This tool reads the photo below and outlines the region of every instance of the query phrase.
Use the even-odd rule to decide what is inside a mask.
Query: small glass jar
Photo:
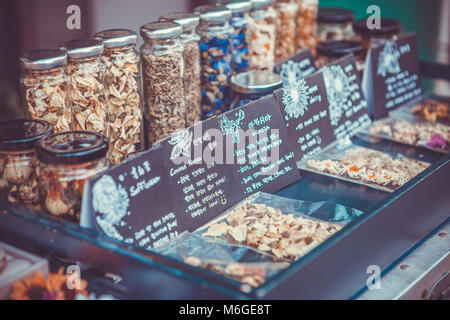
[[[230,20],[230,25],[234,28],[232,52],[232,74],[235,74],[249,70],[249,50],[250,36],[248,30],[250,20],[249,15],[251,8],[251,1],[241,1],[239,2],[235,2],[227,3],[226,6],[232,12],[232,16]]]
[[[316,67],[319,68],[331,63],[340,58],[348,54],[353,54],[355,58],[357,70],[361,73],[364,67],[365,62],[364,57],[364,53],[362,45],[360,41],[344,40],[339,41],[335,40],[326,40],[317,44],[317,53],[315,61],[316,63]]]
[[[101,56],[103,52],[103,44],[101,40],[93,39],[80,39],[69,41],[60,45],[60,49],[65,50],[67,54],[68,63],[67,64],[68,86],[67,103],[71,109],[73,122],[72,130],[86,130],[107,135],[107,103],[106,92],[104,84],[105,76],[105,66],[101,60]]]
[[[380,29],[368,29],[366,19],[362,19],[358,20],[353,23],[353,28],[357,38],[361,41],[364,49],[364,55],[366,55],[367,51],[374,46],[385,42],[391,40],[397,40],[401,32],[401,25],[399,21],[393,19],[387,18],[380,18]]]
[[[182,27],[177,23],[166,21],[160,21],[158,22],[151,22],[141,26],[140,32],[145,42],[140,48],[143,71],[143,75],[144,99],[145,103],[144,112],[147,118],[148,124],[148,132],[147,134],[149,147],[168,136],[173,132],[185,127],[185,121],[186,109],[185,104],[184,81],[183,83],[184,71],[183,46],[179,38],[182,32]]]
[[[318,0],[297,0],[298,7],[297,18],[296,46],[296,50],[299,51],[306,48],[310,48],[313,55],[315,55],[316,37],[317,28],[316,19],[318,8]]]
[[[354,39],[355,35],[353,31],[354,13],[350,10],[343,9],[339,8],[319,8],[318,12],[317,21],[317,35],[318,41],[335,40],[349,40]]]
[[[252,9],[250,13],[251,20],[250,27],[251,40],[250,49],[250,69],[257,70],[267,70],[272,71],[275,63],[276,23],[277,14],[273,6],[274,0],[252,0]]]
[[[276,12],[277,10],[276,33],[275,56],[275,62],[280,62],[288,59],[295,54],[296,23],[296,18],[298,9],[298,5],[296,0],[277,0],[275,7]]]
[[[108,137],[110,145],[108,156],[109,161],[114,164],[120,163],[124,159],[127,154],[140,150],[143,146],[142,131],[143,133],[143,120],[140,93],[139,56],[135,48],[137,38],[137,34],[133,31],[126,29],[112,29],[99,32],[94,37],[103,41],[104,49],[102,56],[102,60],[106,68],[105,81],[107,88],[108,114],[107,118],[108,130]]]
[[[160,17],[160,21],[171,21],[180,24],[183,29],[180,39],[184,46],[183,59],[184,57],[184,81],[185,103],[186,112],[185,117],[185,127],[189,127],[200,121],[201,113],[201,99],[200,76],[200,55],[199,42],[200,38],[196,31],[196,28],[199,23],[199,17],[195,14],[184,12],[177,12]]]
[[[230,101],[229,88],[229,83],[231,72],[232,40],[234,30],[229,23],[231,16],[231,11],[223,6],[202,6],[194,9],[194,12],[200,15],[200,23],[198,30],[201,38],[200,42],[201,62],[202,113],[202,119],[205,119],[228,110]]]
[[[67,76],[65,70],[67,63],[67,55],[64,51],[56,49],[43,49],[31,51],[20,57],[20,60],[23,72],[20,81],[22,91],[22,95],[26,112],[28,118],[47,121],[54,127],[55,132],[62,132],[72,130],[72,117],[70,108],[66,102],[67,88]]]
[[[82,199],[85,181],[107,169],[107,163],[106,156],[108,149],[108,142],[105,137],[97,133],[82,131],[72,131],[68,132],[49,135],[39,141],[36,145],[36,150],[39,161],[39,187],[40,201],[43,211],[53,216],[58,217],[71,222],[79,223],[80,219]]]
[[[236,74],[231,79],[231,87],[233,95],[233,100],[231,104],[232,109],[238,108],[248,103],[259,99],[265,96],[273,93],[277,89],[282,87],[282,79],[280,75],[266,70],[252,70],[247,72]]]
[[[52,126],[47,122],[40,120],[28,120],[14,120],[0,123],[0,199],[5,199],[11,202],[26,206],[36,210],[40,210],[39,201],[38,178],[39,173],[38,168],[38,161],[34,147],[37,140],[53,132]]]

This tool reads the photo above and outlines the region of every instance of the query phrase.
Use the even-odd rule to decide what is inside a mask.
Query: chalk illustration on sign
[[[111,237],[119,240],[123,240],[123,238],[116,229],[116,227],[121,226],[125,224],[122,220],[127,214],[130,201],[126,189],[121,184],[117,184],[112,177],[108,175],[104,175],[97,181],[95,183],[92,189],[92,202],[94,211],[100,215],[95,217],[98,224],[105,233],[106,234]]]
[[[292,85],[283,88],[282,102],[284,107],[284,110],[286,114],[285,119],[288,120],[292,118],[298,118],[303,115],[308,110],[309,92],[309,88],[306,84],[305,79],[301,79],[297,81]]]
[[[351,93],[351,86],[350,81],[344,71],[340,65],[330,65],[322,68],[322,71],[324,79],[326,90],[329,107],[329,111],[330,121],[333,126],[337,126],[343,112],[343,106],[346,102]]]
[[[191,154],[191,146],[193,134],[189,129],[185,129],[172,133],[170,136],[169,144],[174,146],[171,153],[170,159],[173,160],[181,156],[185,156],[190,158]]]
[[[401,54],[397,44],[395,41],[388,41],[385,45],[378,58],[378,62],[377,75],[382,75],[380,76],[385,77],[387,73],[395,74],[401,71],[399,63],[399,59]]]
[[[302,72],[300,67],[300,63],[295,62],[291,60],[290,60],[283,64],[281,68],[280,75],[282,78],[283,82],[283,86],[288,86],[297,84],[295,83],[302,78]]]
[[[242,109],[235,113],[236,118],[235,120],[231,120],[225,115],[223,115],[219,116],[219,122],[222,134],[225,136],[229,134],[232,134],[233,139],[233,143],[238,143],[240,140],[240,136],[239,131],[241,122],[245,118],[245,114],[243,110]]]

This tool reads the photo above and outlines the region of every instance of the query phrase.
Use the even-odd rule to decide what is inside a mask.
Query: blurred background
[[[92,36],[97,31],[113,28],[126,28],[138,31],[142,24],[158,19],[161,15],[172,12],[189,10],[198,5],[209,3],[208,1],[196,0],[74,0],[0,0],[0,35],[3,42],[0,51],[0,121],[23,117],[19,86],[20,69],[18,57],[24,52],[36,49],[57,47],[59,43],[72,39]],[[449,64],[450,39],[450,0],[320,0],[318,4],[322,7],[340,7],[354,10],[357,19],[367,17],[366,8],[374,4],[380,7],[382,16],[395,18],[401,22],[404,31],[416,31],[418,38],[420,59]],[[78,5],[81,10],[81,30],[69,30],[66,25],[66,19],[70,16],[65,12],[70,5]],[[443,95],[450,96],[449,83],[424,81],[424,89]],[[138,42],[138,47],[142,42]]]

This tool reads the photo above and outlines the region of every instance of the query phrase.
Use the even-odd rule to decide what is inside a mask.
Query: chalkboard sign
[[[366,61],[366,68],[363,78],[363,89],[368,102],[369,112],[373,119],[378,119],[387,116],[389,110],[401,105],[413,99],[422,94],[422,90],[420,84],[420,73],[417,46],[417,40],[415,34],[409,34],[395,41],[389,41],[374,48],[369,51]]]
[[[306,77],[312,74],[317,71],[311,52],[309,48],[300,51],[292,57],[284,61],[277,63],[274,68],[274,72],[275,72],[281,75],[283,80],[283,86],[295,84],[296,81]]]

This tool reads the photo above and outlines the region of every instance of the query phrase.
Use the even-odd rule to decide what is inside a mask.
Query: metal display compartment
[[[282,196],[310,201],[332,201],[361,210],[365,213],[299,260],[259,287],[251,289],[236,281],[225,278],[208,270],[193,267],[172,259],[117,241],[97,232],[0,200],[0,240],[48,258],[52,264],[73,264],[75,261],[66,261],[59,257],[69,257],[93,268],[81,272],[95,292],[107,292],[122,298],[169,299],[220,299],[224,298],[301,299],[346,299],[354,297],[366,284],[368,278],[367,267],[376,264],[383,272],[438,226],[449,221],[450,211],[450,154],[445,155],[424,149],[411,147],[388,141],[369,142],[354,137],[354,143],[383,151],[400,152],[410,157],[431,162],[431,166],[393,193],[387,193],[356,184],[302,171],[302,179],[278,192]],[[110,272],[121,276],[124,280],[116,285],[102,277],[104,272]]]

